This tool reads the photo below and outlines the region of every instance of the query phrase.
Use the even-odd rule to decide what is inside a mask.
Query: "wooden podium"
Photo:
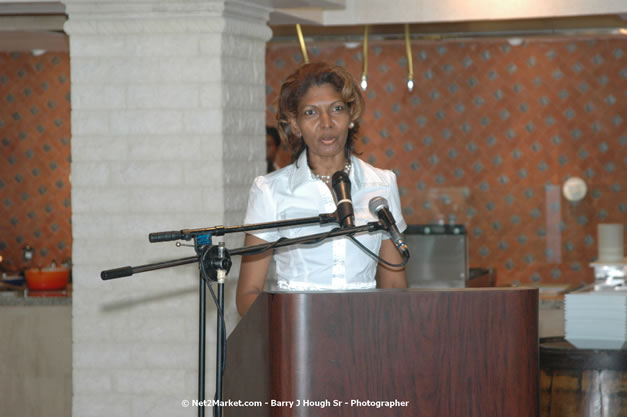
[[[263,293],[229,336],[224,381],[224,401],[258,401],[257,405],[225,406],[224,416],[305,416],[534,417],[539,415],[538,310],[538,292],[533,289],[472,289],[426,290],[409,289],[405,290],[376,290],[353,292]]]

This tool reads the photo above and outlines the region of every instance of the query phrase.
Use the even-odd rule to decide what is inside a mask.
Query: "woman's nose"
[[[332,117],[326,112],[322,112],[321,115],[321,123],[322,127],[331,127],[332,125]]]

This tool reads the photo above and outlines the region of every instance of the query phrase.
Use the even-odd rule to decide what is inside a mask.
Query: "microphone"
[[[338,171],[332,175],[332,188],[335,194],[337,201],[337,209],[339,224],[343,227],[354,227],[354,214],[353,205],[351,199],[351,185],[349,177],[344,171]]]
[[[395,219],[389,209],[388,203],[386,199],[379,196],[371,199],[369,203],[369,209],[372,214],[377,216],[387,230],[400,253],[407,258],[410,256],[408,247],[404,241],[396,225]]]

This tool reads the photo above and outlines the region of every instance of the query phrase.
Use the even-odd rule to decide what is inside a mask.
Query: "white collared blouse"
[[[274,256],[276,275],[277,289],[294,291],[360,289],[375,288],[376,260],[366,253],[347,237],[340,236],[312,245],[304,244],[275,249]],[[269,174],[255,178],[249,196],[245,224],[249,224],[316,216],[320,214],[333,213],[336,207],[331,190],[321,181],[314,178],[307,162],[306,152],[302,152],[297,162]],[[384,197],[389,203],[390,209],[401,232],[407,227],[402,215],[396,177],[392,171],[376,168],[352,155],[352,168],[349,175],[351,182],[351,192],[355,216],[355,224],[359,226],[378,219],[370,213],[368,205],[371,199],[378,196]],[[329,231],[338,224],[323,225],[308,225],[250,232],[255,236],[270,243],[282,237],[293,238]],[[354,236],[374,253],[379,254],[382,240],[390,237],[385,231],[371,233],[361,233]]]

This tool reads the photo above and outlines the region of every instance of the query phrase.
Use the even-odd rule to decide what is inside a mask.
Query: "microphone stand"
[[[231,255],[246,255],[265,250],[318,241],[328,238],[363,232],[372,232],[386,228],[379,222],[370,222],[363,226],[339,228],[326,232],[290,239],[282,238],[271,244],[264,244],[227,250],[222,242],[217,246],[211,246],[211,235],[219,236],[228,233],[317,223],[322,224],[337,222],[336,213],[305,218],[230,227],[218,226],[207,228],[151,233],[148,238],[152,242],[158,242],[176,240],[194,240],[195,256],[137,266],[129,266],[101,271],[101,280],[107,280],[125,277],[138,273],[167,268],[198,262],[200,270],[199,307],[199,345],[198,368],[198,417],[204,417],[205,385],[206,292],[208,284],[204,272],[208,272],[210,280],[218,282],[217,308],[216,383],[216,390],[214,408],[216,417],[222,417],[222,392],[223,372],[225,356],[226,330],[224,326],[224,280],[231,267]]]

